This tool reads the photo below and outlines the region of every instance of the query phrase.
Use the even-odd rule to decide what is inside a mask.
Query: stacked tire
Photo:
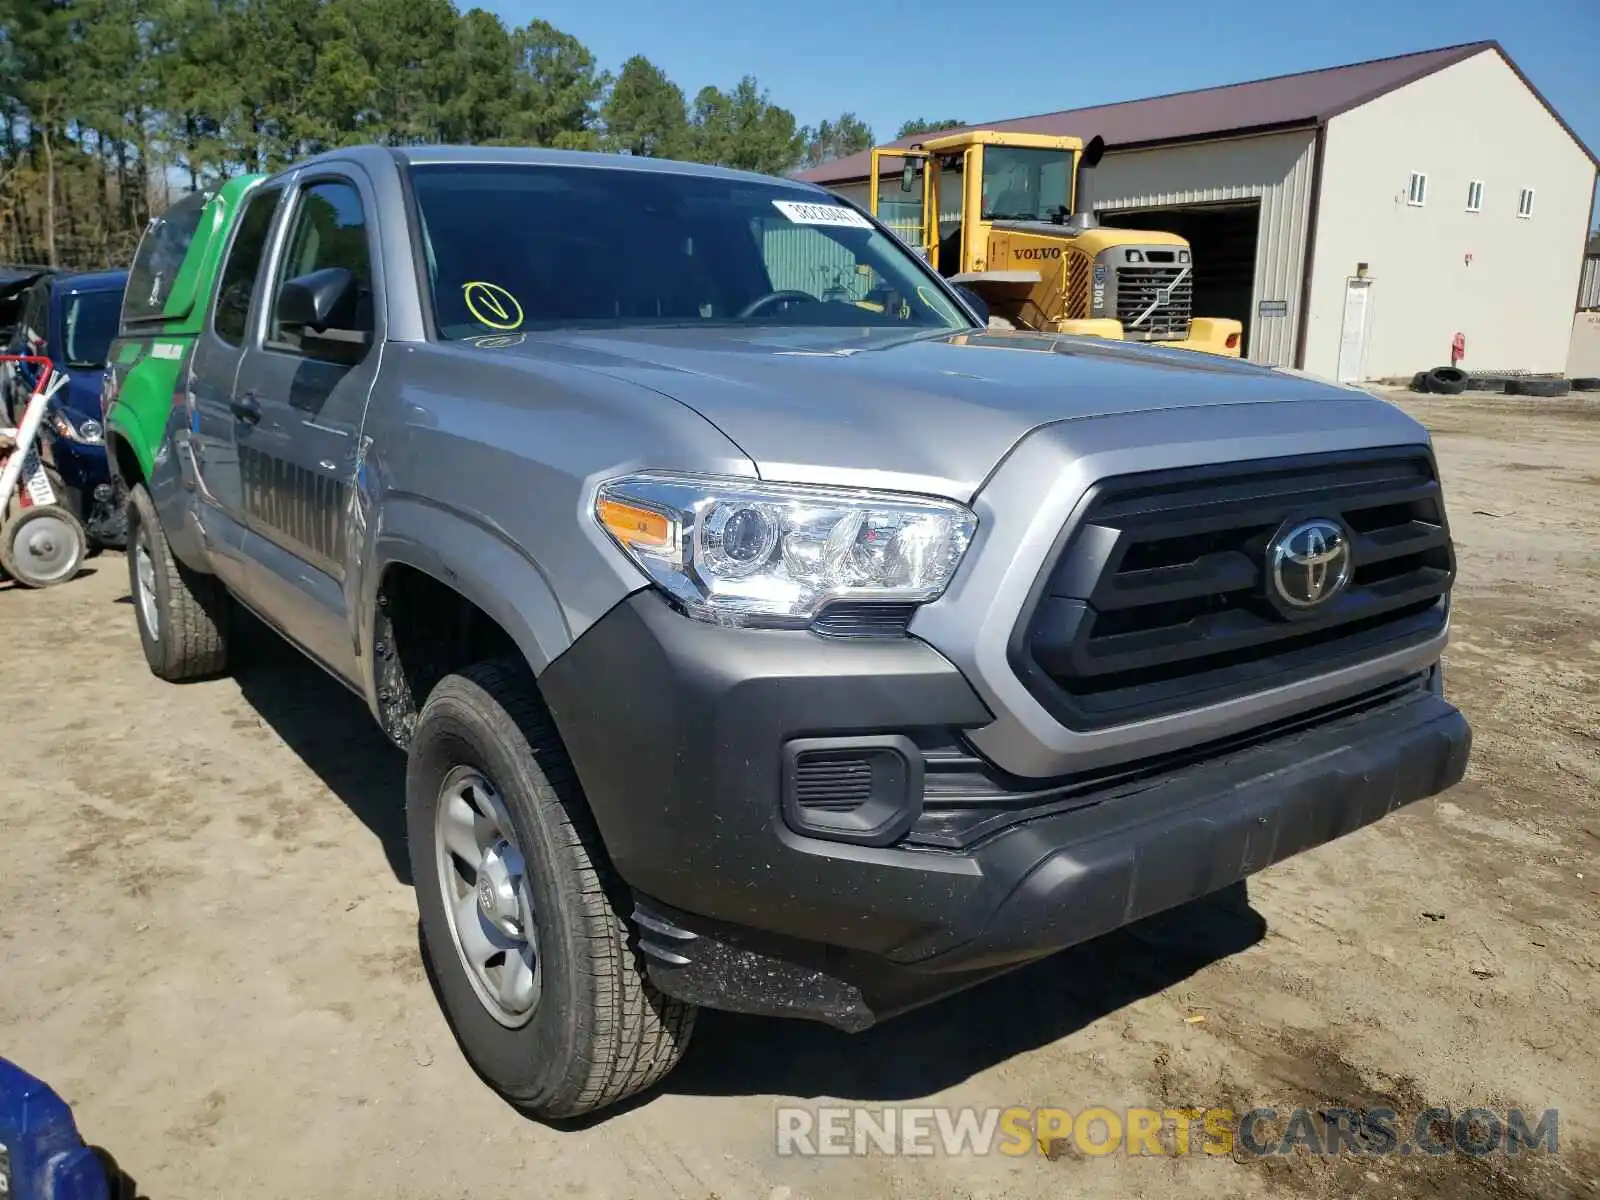
[[[1455,367],[1436,367],[1426,371],[1418,372],[1413,378],[1411,385],[1412,391],[1443,395],[1459,395],[1466,389],[1468,378],[1467,373]]]
[[[1572,389],[1572,384],[1566,379],[1547,377],[1511,378],[1505,384],[1505,394],[1533,397],[1557,397],[1565,395]]]

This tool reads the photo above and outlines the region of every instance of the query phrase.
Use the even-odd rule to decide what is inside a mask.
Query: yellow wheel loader
[[[888,222],[919,241],[931,265],[952,281],[978,294],[998,323],[1018,328],[1148,342],[1231,357],[1239,357],[1243,325],[1237,320],[1191,316],[1193,265],[1189,243],[1172,233],[1101,227],[1081,192],[1082,174],[1099,164],[1104,141],[988,130],[969,130],[927,140],[911,147],[876,147],[871,152],[871,211],[879,216],[881,159],[901,158],[901,191],[922,194],[910,230],[902,219]]]

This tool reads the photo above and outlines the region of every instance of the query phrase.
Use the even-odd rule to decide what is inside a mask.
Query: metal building
[[[1449,360],[1457,333],[1466,342],[1465,366],[1486,370],[1564,371],[1598,160],[1495,42],[1479,42],[1369,62],[1130,102],[986,123],[985,128],[1105,138],[1109,149],[1100,167],[1085,177],[1097,214],[1104,223],[1167,230],[1188,237],[1195,251],[1194,313],[1241,319],[1249,358],[1343,379],[1399,378]],[[799,174],[865,203],[870,160],[863,152]],[[885,199],[899,196],[897,175],[880,185]]]

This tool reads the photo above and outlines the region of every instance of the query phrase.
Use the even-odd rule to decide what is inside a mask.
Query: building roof
[[[966,127],[1076,136],[1086,139],[1099,134],[1112,149],[1321,125],[1337,115],[1485,51],[1498,52],[1591,159],[1595,157],[1494,41],[1480,41],[1354,64],[1126,102],[1060,111]],[[796,173],[798,179],[824,184],[864,179],[871,173],[869,152],[862,152]],[[932,132],[899,139],[891,145],[908,145],[937,134]],[[884,159],[883,170],[898,169],[899,159]]]

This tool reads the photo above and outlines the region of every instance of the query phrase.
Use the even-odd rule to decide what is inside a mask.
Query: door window
[[[314,348],[303,346],[303,329],[279,325],[276,314],[277,297],[285,282],[333,267],[350,271],[356,282],[356,302],[349,330],[368,335],[374,332],[371,259],[367,238],[366,221],[359,191],[350,182],[329,180],[313,184],[303,191],[273,289],[270,327],[266,343],[273,349],[317,358]]]
[[[280,189],[274,188],[257,192],[251,197],[239,218],[239,224],[221,276],[213,326],[218,336],[234,346],[242,345],[246,331],[251,299],[259,273],[268,238],[281,194]]]
[[[199,225],[202,212],[214,193],[202,190],[180,200],[151,222],[139,244],[125,290],[121,318],[124,323],[160,317]]]

